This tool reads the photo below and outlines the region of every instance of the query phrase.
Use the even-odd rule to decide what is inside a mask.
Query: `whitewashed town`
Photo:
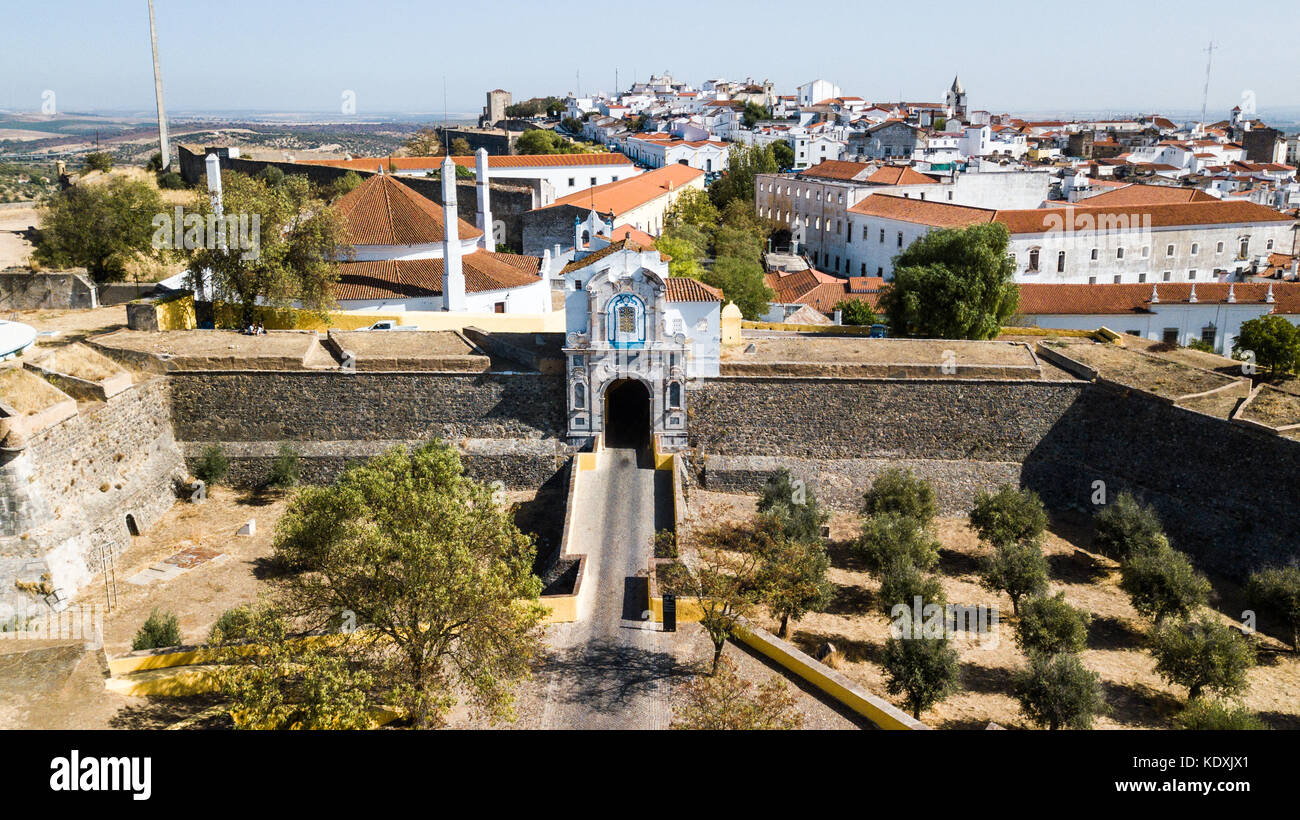
[[[888,90],[864,67],[770,78],[757,51],[739,78],[602,66],[606,78],[543,88],[522,72],[516,86],[445,79],[437,94],[482,102],[478,116],[368,114],[357,91],[343,88],[339,115],[219,115],[173,98],[190,69],[173,3],[142,3],[131,14],[148,114],[64,113],[53,101],[0,108],[0,729],[1022,730],[1300,730],[1300,98],[1270,102],[1216,79],[1245,57],[1207,38],[1173,55],[1198,106],[1072,112],[1040,97],[1008,109],[980,84],[991,72],[969,48],[926,54],[951,80]],[[1248,777],[1204,790],[1249,792]]]

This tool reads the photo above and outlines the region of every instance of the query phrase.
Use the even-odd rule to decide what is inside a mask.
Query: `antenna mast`
[[[1206,75],[1203,93],[1203,102],[1201,116],[1201,121],[1202,129],[1204,129],[1207,112],[1208,94],[1211,72],[1212,54],[1216,47],[1212,40],[1206,49],[1207,55]]]
[[[153,0],[149,0],[148,4],[150,28],[158,123],[159,140],[163,171],[167,171],[170,165],[170,154],[163,96],[160,64],[158,56],[157,41]]]

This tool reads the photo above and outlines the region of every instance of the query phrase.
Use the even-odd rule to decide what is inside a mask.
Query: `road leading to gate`
[[[550,628],[551,659],[541,673],[546,678],[546,697],[541,728],[572,729],[666,729],[671,719],[669,695],[677,669],[672,648],[677,634],[660,632],[656,623],[643,617],[648,606],[645,572],[652,553],[652,539],[656,529],[671,526],[671,473],[638,465],[637,450],[611,448],[598,453],[596,469],[580,475],[570,523],[570,551],[587,556],[579,621]]]

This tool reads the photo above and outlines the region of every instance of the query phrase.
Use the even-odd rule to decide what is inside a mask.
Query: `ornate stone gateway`
[[[720,295],[695,280],[668,277],[667,260],[657,251],[623,241],[593,249],[564,269],[567,321],[568,435],[573,444],[586,444],[602,433],[609,446],[644,446],[657,433],[664,447],[685,446],[687,426],[686,379],[718,373]]]

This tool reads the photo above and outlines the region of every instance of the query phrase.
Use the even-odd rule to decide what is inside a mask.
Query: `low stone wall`
[[[99,306],[98,289],[91,277],[84,270],[60,272],[38,273],[25,268],[0,270],[0,310],[9,311],[93,308]]]

